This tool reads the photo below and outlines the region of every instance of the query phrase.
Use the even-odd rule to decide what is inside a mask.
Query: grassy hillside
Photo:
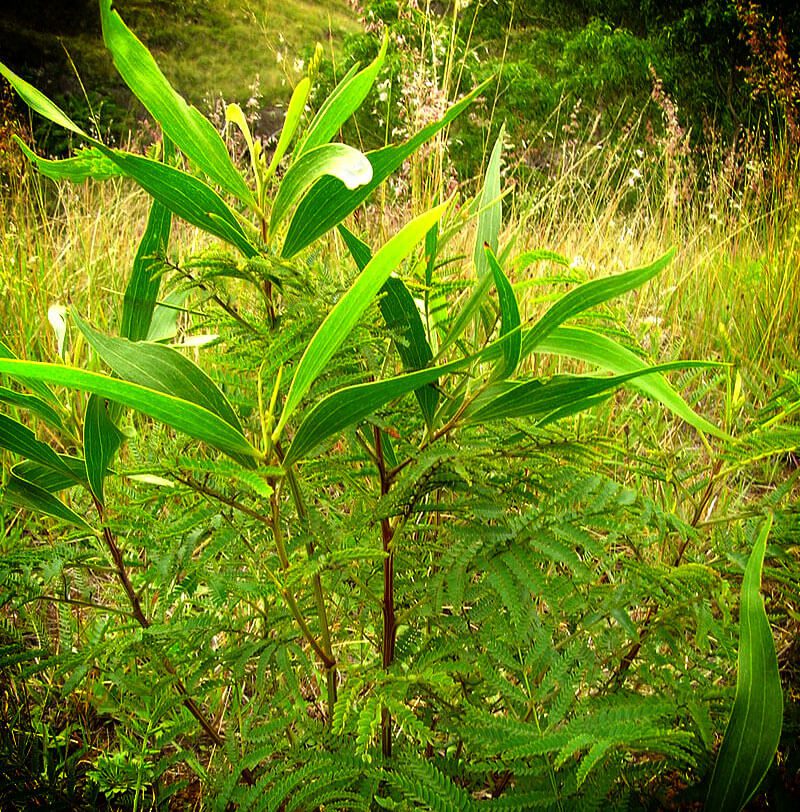
[[[286,85],[294,80],[301,71],[296,63],[304,49],[318,42],[328,43],[333,53],[346,34],[360,29],[357,20],[346,0],[247,0],[212,0],[206,3],[189,2],[190,12],[185,18],[161,15],[157,4],[140,0],[128,0],[117,4],[153,51],[165,73],[186,96],[197,103],[207,96],[220,94],[227,99],[247,100],[252,84],[258,80],[266,102],[281,101],[287,96]]]
[[[359,30],[358,19],[346,0],[214,0],[120,0],[115,5],[154,54],[171,83],[191,102],[207,109],[209,101],[219,97],[244,103],[256,93],[264,106],[280,105],[289,96],[289,89],[301,71],[299,60],[304,50],[320,42],[325,45],[329,57],[335,60],[345,35]],[[30,8],[0,8],[0,59],[72,108],[84,106],[82,84],[88,91],[92,107],[105,106],[104,118],[125,116],[132,100],[116,75],[101,38],[96,3],[87,3],[85,10],[42,18],[34,1]]]

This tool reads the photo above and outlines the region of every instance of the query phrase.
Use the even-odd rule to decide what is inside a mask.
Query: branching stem
[[[102,525],[102,535],[115,566],[116,573],[131,606],[132,616],[143,629],[149,629],[152,623],[143,611],[138,593],[134,589],[127,572],[122,552],[113,533],[105,520],[104,508],[101,502],[93,496],[94,503]],[[175,689],[182,696],[182,703],[197,721],[215,745],[221,748],[224,744],[224,738],[214,726],[198,703],[192,698],[183,682],[177,674],[176,669],[166,657],[160,657],[163,669],[174,678]],[[249,784],[253,783],[252,773],[246,769],[242,771],[242,778]]]
[[[336,659],[333,654],[327,607],[320,575],[317,571],[312,577],[312,587],[320,629],[320,638],[319,650],[314,649],[324,664],[326,674],[328,715],[329,722],[333,717],[333,709],[337,699],[338,675]],[[306,536],[306,550],[309,560],[313,557],[315,550],[312,539],[308,511],[294,469],[290,466],[285,471],[285,478],[288,483],[297,514]],[[281,463],[285,456],[280,442],[276,442],[275,449],[278,458]]]

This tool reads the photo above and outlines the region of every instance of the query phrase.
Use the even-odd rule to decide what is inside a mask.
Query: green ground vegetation
[[[363,80],[335,93],[332,67],[307,53],[283,140],[249,139],[229,123],[222,141],[168,95],[156,74],[126,76],[176,147],[143,136],[129,154],[84,137],[93,150],[69,164],[30,163],[14,138],[33,144],[25,117],[5,116],[0,135],[0,429],[4,497],[0,533],[0,800],[2,808],[172,809],[739,809],[757,792],[756,804],[790,808],[798,795],[800,496],[800,177],[791,110],[771,87],[776,116],[728,132],[721,123],[696,142],[668,86],[651,76],[642,103],[552,98],[530,126],[511,116],[513,85],[490,79],[469,105],[451,107],[481,74],[463,25],[470,6],[419,17],[411,4],[380,3],[388,21],[343,46],[342,67],[360,54]],[[524,39],[510,29],[501,3],[482,31],[490,57],[525,68]],[[129,41],[102,0],[115,48]],[[427,127],[415,150],[389,149]],[[540,3],[518,3],[534,26]],[[54,112],[12,77],[32,105]],[[659,364],[663,375],[629,376]]]

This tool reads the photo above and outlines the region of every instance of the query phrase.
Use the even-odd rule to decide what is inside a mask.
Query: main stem
[[[320,575],[316,572],[312,578],[312,587],[320,629],[320,642],[311,644],[324,666],[326,679],[328,712],[328,720],[332,720],[334,708],[337,698],[338,673],[336,660],[333,654],[331,636],[326,603]],[[310,538],[308,511],[293,469],[289,466],[285,473],[298,516],[307,533],[308,539],[306,543],[307,554],[310,559],[314,553],[314,545]],[[283,450],[277,442],[275,448],[279,459],[282,463],[284,456]],[[273,533],[277,524],[280,533],[277,514],[273,515]],[[277,503],[273,502],[273,511],[277,511]],[[313,640],[309,632],[306,636]]]
[[[337,699],[337,691],[338,675],[335,658],[332,651],[332,644],[326,603],[320,575],[317,571],[312,577],[312,586],[321,633],[321,641],[326,657],[324,661],[326,676],[328,700],[329,720],[332,720],[334,706]],[[314,554],[314,546],[310,534],[310,529],[307,510],[294,471],[290,468],[285,472],[298,515],[306,530],[308,539],[306,543],[307,554],[310,559]]]
[[[383,594],[382,609],[383,613],[382,664],[384,669],[388,670],[394,661],[397,626],[394,599],[394,554],[392,543],[394,532],[387,516],[381,520],[381,533],[384,556],[383,575]],[[383,451],[381,430],[376,426],[374,430],[376,457],[380,480],[381,497],[386,496],[389,492],[391,483],[387,473]],[[382,755],[386,760],[392,757],[392,720],[390,712],[384,706],[381,716],[381,735]]]
[[[267,308],[267,311],[270,327],[274,329],[277,323],[277,315],[274,301],[273,286],[271,280],[265,280],[263,284],[263,293]],[[266,245],[269,241],[269,230],[266,218],[262,216],[261,223],[261,236]]]

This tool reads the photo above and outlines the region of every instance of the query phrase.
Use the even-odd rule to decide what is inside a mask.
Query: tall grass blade
[[[739,812],[755,794],[774,758],[780,738],[783,718],[783,694],[774,642],[760,589],[763,563],[772,521],[771,517],[763,522],[745,570],[741,593],[740,616],[740,634],[736,694],[733,709],[716,762],[705,807],[710,812]]]
[[[101,0],[100,5],[103,36],[118,72],[125,82],[178,148],[194,162],[198,168],[227,191],[249,206],[256,206],[253,194],[234,165],[223,140],[212,124],[195,108],[189,105],[172,87],[164,76],[149,51],[125,24],[116,10],[112,9],[112,0]]]
[[[394,270],[404,258],[408,256],[432,225],[440,219],[449,203],[445,203],[420,215],[405,226],[376,253],[324,321],[309,343],[299,363],[289,389],[282,414],[273,438],[277,439],[286,423],[314,381],[324,369],[333,355]]]

